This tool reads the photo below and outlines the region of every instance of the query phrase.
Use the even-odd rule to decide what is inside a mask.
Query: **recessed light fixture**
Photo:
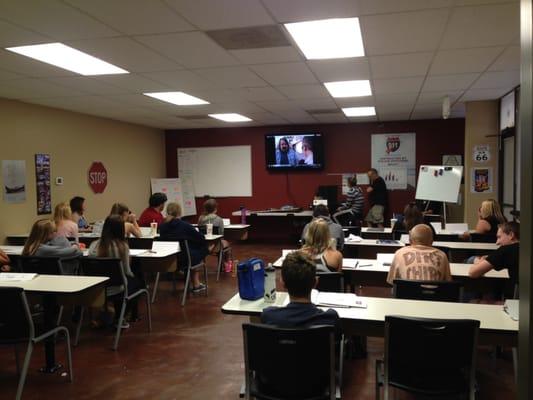
[[[375,116],[376,114],[375,107],[371,106],[372,107],[356,107],[342,108],[342,110],[347,117],[356,117]]]
[[[187,94],[183,92],[154,92],[152,93],[143,93],[144,95],[158,99],[163,101],[181,106],[211,104],[204,100]]]
[[[209,114],[208,113],[209,117],[221,120],[227,122],[245,122],[252,121],[251,119],[247,117],[240,114],[234,113],[224,113],[220,114]]]
[[[60,43],[48,43],[44,44],[23,46],[5,48],[7,50],[13,52],[56,66],[85,76],[96,75],[121,74],[130,73],[123,69],[75,49]]]
[[[337,18],[330,19],[292,23],[285,24],[286,28],[293,38],[307,59],[328,59],[339,58],[360,57],[365,56],[360,26],[358,18]]]
[[[372,95],[372,93],[369,80],[355,80],[351,81],[345,81],[329,82],[323,83],[333,98],[359,97]]]

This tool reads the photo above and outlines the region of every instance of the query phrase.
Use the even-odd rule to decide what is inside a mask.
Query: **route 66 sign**
[[[389,154],[396,151],[400,148],[400,138],[397,136],[388,136],[386,142],[386,153]]]
[[[475,145],[473,151],[473,161],[479,163],[484,163],[489,161],[491,157],[490,150],[490,146],[488,145]]]

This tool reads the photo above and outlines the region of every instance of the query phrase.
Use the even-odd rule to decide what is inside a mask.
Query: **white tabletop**
[[[104,277],[81,276],[59,275],[40,275],[30,281],[18,282],[0,282],[0,287],[20,287],[29,292],[42,292],[64,294],[77,293],[107,281],[110,278]]]
[[[359,297],[367,303],[367,308],[335,308],[341,318],[349,320],[379,321],[383,322],[386,315],[398,315],[410,317],[451,319],[468,319],[479,320],[481,329],[486,330],[502,331],[512,333],[518,333],[518,321],[513,321],[504,311],[502,305],[438,302],[410,300],[387,298]],[[238,293],[222,306],[222,312],[230,314],[259,315],[264,308],[274,305],[283,306],[288,303],[287,293],[278,291],[276,303],[267,303],[262,299],[254,301],[242,300]]]
[[[349,240],[345,240],[345,245],[354,246],[375,246],[392,247],[396,247],[398,248],[403,247],[406,245],[404,243],[397,241],[392,241],[392,243],[384,242],[383,242],[379,239],[360,239],[362,240],[357,240],[353,241]]]
[[[392,234],[392,228],[388,227],[381,228],[363,227],[361,229],[361,233],[375,233]]]
[[[458,250],[479,250],[492,251],[496,250],[499,246],[494,243],[465,242],[442,241],[434,241],[432,245],[433,247],[437,247],[453,249]],[[345,241],[345,245],[352,246],[376,246],[395,247],[399,248],[406,245],[398,241],[394,241],[397,243],[384,243],[377,239],[363,239],[359,241]]]
[[[130,256],[136,258],[134,257],[147,258],[163,258],[171,256],[176,254],[180,252],[179,246],[172,248],[157,248],[156,250],[136,249],[130,249]],[[2,245],[0,248],[4,251],[9,255],[19,256],[22,254],[23,246],[12,246]],[[83,249],[83,256],[88,256],[88,249]]]
[[[265,216],[263,217],[272,216],[285,216],[292,215],[302,217],[312,217],[313,211],[309,210],[305,210],[298,212],[284,212],[280,211],[278,212],[265,210],[255,211],[251,210],[247,210],[245,215],[249,216],[252,214],[259,216]],[[241,216],[241,211],[234,211],[231,216]]]

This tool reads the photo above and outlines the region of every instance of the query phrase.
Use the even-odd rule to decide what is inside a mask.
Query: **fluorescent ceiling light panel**
[[[121,74],[125,74],[130,72],[106,62],[90,55],[60,43],[48,43],[46,44],[32,45],[6,48],[6,50],[13,52],[56,66],[85,76],[96,75]]]
[[[373,107],[356,107],[342,108],[342,110],[347,117],[356,117],[375,116],[376,114],[375,107],[371,106]]]
[[[224,113],[222,114],[209,114],[208,113],[209,117],[221,120],[227,122],[245,122],[252,121],[251,119],[242,115],[235,113]]]
[[[323,83],[333,98],[359,97],[372,95],[372,93],[369,80],[355,80],[351,81],[345,81],[329,82]]]
[[[163,101],[181,106],[194,105],[198,105],[211,104],[204,100],[187,94],[183,92],[155,92],[153,93],[143,93],[144,95],[158,99]]]
[[[336,18],[334,19],[328,19],[284,24],[286,28],[308,60],[319,59],[327,59],[357,57],[365,56],[360,26],[358,18]]]

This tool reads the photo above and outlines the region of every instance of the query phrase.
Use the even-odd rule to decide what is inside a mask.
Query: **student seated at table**
[[[448,259],[445,253],[438,249],[432,247],[433,239],[433,235],[430,227],[424,224],[418,224],[410,230],[410,245],[397,250],[394,256],[387,278],[387,282],[392,285],[395,279],[434,281],[449,281],[452,279]]]
[[[89,248],[89,256],[94,257],[105,257],[120,258],[120,262],[128,283],[128,294],[133,293],[143,286],[141,282],[134,276],[130,266],[130,257],[128,244],[125,238],[124,222],[121,216],[115,214],[107,217],[104,223],[100,239],[92,242]],[[134,321],[138,318],[137,311],[137,299],[128,302],[126,314],[131,313],[130,321]],[[115,319],[118,320],[119,315],[122,305],[122,299],[119,295],[114,303],[115,313]],[[108,289],[108,295],[121,294],[122,288],[117,286]],[[125,329],[129,327],[129,323],[125,321],[121,327]]]
[[[310,223],[305,238],[305,244],[303,245],[301,250],[312,258],[316,264],[317,270],[325,272],[334,271],[340,272],[342,268],[343,255],[336,248],[335,240],[332,239],[330,233],[327,222],[322,219],[316,219]]]
[[[4,251],[0,249],[0,271],[3,272],[7,272],[11,271],[10,261],[9,257]]]
[[[408,232],[415,226],[419,224],[426,224],[430,228],[434,237],[436,233],[435,232],[433,226],[425,223],[423,214],[420,210],[415,202],[411,202],[405,206],[403,213],[403,217],[395,223],[392,229],[392,233],[399,232]]]
[[[70,206],[65,202],[57,204],[54,210],[53,218],[55,223],[56,232],[55,236],[61,236],[66,238],[73,239],[77,242],[79,241],[79,231],[78,226],[72,219],[72,214]]]
[[[313,220],[317,219],[321,219],[326,221],[331,237],[336,240],[336,247],[338,250],[342,250],[344,245],[344,234],[342,228],[342,226],[336,223],[331,220],[329,211],[327,206],[321,204],[314,207],[313,212]],[[303,243],[305,243],[305,238],[311,222],[304,226],[301,238]]]
[[[188,242],[192,266],[202,262],[208,253],[208,246],[203,234],[198,231],[190,224],[180,219],[182,211],[181,207],[178,203],[170,202],[167,206],[167,217],[160,227],[160,239],[170,241],[180,241],[187,240]],[[191,278],[193,287],[193,292],[200,292],[206,289],[206,285],[200,282],[199,271],[196,270],[192,272]],[[179,255],[179,265],[183,268],[186,264],[184,259],[183,261],[184,253],[182,250]]]
[[[318,282],[316,275],[316,267],[314,261],[307,255],[300,251],[288,254],[283,261],[281,272],[281,279],[283,286],[288,292],[290,299],[290,303],[285,307],[269,307],[263,310],[261,317],[261,322],[267,324],[285,328],[305,327],[315,325],[338,325],[339,317],[336,311],[332,309],[325,311],[321,310],[311,302],[311,292]]]
[[[72,219],[78,226],[79,231],[86,232],[91,231],[91,227],[84,217],[84,213],[86,209],[85,201],[84,197],[76,196],[70,200],[70,206],[72,214],[71,217]]]
[[[139,238],[143,235],[137,221],[135,214],[131,212],[127,205],[123,203],[114,203],[111,208],[110,215],[117,215],[121,216],[125,226],[125,233],[126,237],[134,236]]]
[[[150,227],[151,222],[156,222],[160,226],[164,219],[162,212],[164,208],[167,197],[164,193],[155,193],[150,196],[149,203],[149,207],[144,210],[141,215],[138,221],[139,226],[144,227]]]
[[[346,200],[336,211],[334,214],[335,219],[340,222],[339,218],[347,218],[347,225],[359,226],[363,217],[363,212],[365,199],[361,189],[357,185],[357,178],[355,175],[347,179],[348,189]]]
[[[473,233],[496,236],[498,230],[498,226],[506,222],[506,219],[503,215],[499,203],[493,199],[489,199],[482,202],[478,210],[478,220]],[[464,239],[470,239],[470,232],[466,232],[462,235]]]
[[[224,225],[223,221],[221,217],[217,215],[217,203],[215,199],[211,198],[204,202],[203,207],[203,211],[198,220],[198,226],[204,226],[208,224],[212,224],[213,228],[217,228],[216,230],[217,234],[223,235],[224,231]],[[217,242],[209,245],[209,252],[219,252],[219,243]],[[229,242],[223,239],[219,242],[223,247],[225,249],[229,247]],[[226,258],[222,261],[227,262],[229,257],[228,253],[224,253]]]
[[[53,221],[48,219],[42,219],[35,222],[32,227],[30,234],[23,247],[22,256],[51,257],[67,258],[82,257],[82,252],[77,244],[73,244],[68,241],[65,236],[56,236],[56,227]],[[64,274],[76,274],[78,269],[79,264],[78,260],[62,261],[62,270]]]
[[[498,226],[496,244],[500,246],[496,251],[486,256],[476,257],[473,264],[470,268],[469,275],[472,278],[479,278],[492,269],[499,270],[507,268],[510,278],[505,291],[505,296],[511,299],[514,295],[514,287],[518,284],[519,270],[518,272],[519,262],[520,226],[518,222],[506,222]]]

